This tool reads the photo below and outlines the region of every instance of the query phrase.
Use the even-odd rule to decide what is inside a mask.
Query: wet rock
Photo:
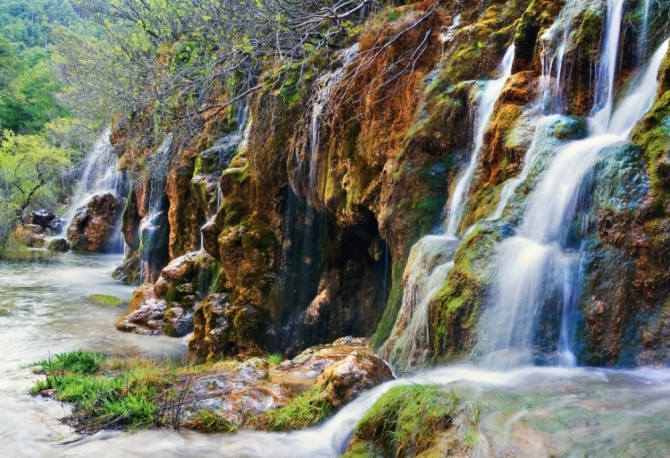
[[[292,360],[285,361],[271,371],[271,379],[280,384],[300,389],[311,386],[322,373],[329,367],[346,359],[354,352],[364,354],[373,355],[373,351],[368,346],[368,340],[363,338],[346,337],[337,340],[332,344],[318,346],[307,349]]]
[[[135,285],[139,285],[139,276],[141,265],[141,260],[139,254],[135,253],[123,261],[121,265],[115,269],[112,275],[114,279],[128,284]]]
[[[49,210],[42,209],[40,210],[33,211],[30,217],[32,224],[38,225],[45,230],[50,230],[56,233],[60,233],[62,231],[65,221]]]
[[[194,313],[178,306],[168,308],[164,317],[164,324],[163,329],[166,334],[173,337],[182,337],[193,331],[193,321]]]
[[[190,426],[200,410],[206,410],[235,426],[241,426],[250,415],[258,415],[268,410],[277,408],[286,404],[292,397],[291,393],[279,385],[268,381],[268,363],[262,359],[252,358],[230,369],[198,377],[191,383],[186,396],[186,405],[183,409],[182,420],[185,425]]]
[[[147,285],[142,286],[135,291],[130,301],[129,308],[127,314],[120,318],[116,325],[118,330],[126,332],[131,332],[144,335],[159,335],[163,334],[163,318],[167,309],[167,305],[165,301],[155,296],[152,285]]]
[[[69,251],[70,247],[69,243],[66,238],[60,237],[55,237],[51,238],[46,238],[46,248],[51,251],[60,252],[65,252]]]
[[[391,370],[383,360],[375,355],[359,351],[354,351],[345,359],[330,366],[318,377],[316,384],[323,389],[323,394],[332,406],[337,407],[355,398],[363,392],[394,378]]]
[[[78,209],[68,231],[67,237],[76,251],[97,252],[104,251],[111,242],[118,219],[118,214],[120,205],[115,196],[110,193],[106,193],[94,196],[83,206]]]

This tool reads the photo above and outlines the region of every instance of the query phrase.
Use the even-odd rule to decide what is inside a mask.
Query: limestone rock
[[[108,246],[113,236],[114,229],[118,221],[119,203],[115,196],[110,193],[106,193],[94,196],[83,206],[78,209],[68,231],[67,237],[76,251],[97,252],[104,251]]]
[[[148,284],[142,286],[135,291],[130,301],[128,312],[126,315],[120,318],[116,325],[118,330],[145,335],[159,335],[163,334],[163,318],[165,314],[167,306],[164,300],[156,297],[153,291],[153,286]]]
[[[390,368],[383,360],[374,355],[359,351],[354,351],[345,359],[330,366],[318,377],[316,384],[323,388],[323,394],[332,406],[337,407],[355,398],[363,392],[394,378]]]
[[[363,338],[345,337],[335,341],[331,344],[312,347],[304,351],[293,359],[285,361],[271,371],[271,379],[276,382],[299,389],[311,386],[315,381],[325,370],[333,365],[346,359],[352,352],[373,355],[372,349],[368,347],[368,340]]]
[[[186,398],[186,405],[183,410],[182,421],[187,427],[200,410],[208,410],[235,426],[241,426],[250,415],[258,415],[268,410],[280,407],[288,402],[292,398],[291,393],[279,385],[267,381],[268,371],[268,365],[266,361],[256,358],[252,358],[230,369],[204,375],[195,379],[190,385]]]

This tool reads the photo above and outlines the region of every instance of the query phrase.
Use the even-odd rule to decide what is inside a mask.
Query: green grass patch
[[[115,296],[109,295],[96,294],[89,296],[90,299],[99,304],[107,306],[120,306],[124,304],[123,300]]]
[[[282,355],[278,353],[276,353],[268,355],[267,360],[270,365],[275,366],[279,365],[284,359]]]
[[[81,374],[92,374],[98,371],[103,357],[101,355],[88,353],[79,350],[68,353],[59,354],[34,364],[41,372],[54,373],[71,372]]]
[[[295,397],[286,405],[277,409],[268,411],[255,418],[250,419],[250,423],[257,428],[272,431],[284,431],[302,429],[317,425],[323,421],[329,414],[332,408],[325,398],[321,396],[322,390],[320,387],[314,387]]]

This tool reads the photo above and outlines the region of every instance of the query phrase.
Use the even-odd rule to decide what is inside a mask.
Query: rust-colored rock
[[[323,389],[323,394],[332,406],[337,407],[355,398],[363,392],[394,378],[391,370],[385,361],[374,355],[359,351],[354,351],[347,358],[328,367],[319,377],[315,383]]]
[[[119,203],[115,196],[109,193],[94,196],[83,206],[78,209],[72,222],[69,227],[67,236],[74,250],[78,251],[95,252],[100,252],[106,250],[113,236],[114,230],[118,221]]]

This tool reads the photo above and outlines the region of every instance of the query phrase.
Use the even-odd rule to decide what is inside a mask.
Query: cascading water
[[[121,178],[121,173],[118,169],[119,159],[114,153],[110,139],[111,129],[106,128],[92,147],[84,162],[80,180],[73,196],[65,218],[68,226],[73,222],[78,209],[85,205],[93,196],[108,193],[118,198],[120,190]],[[107,250],[120,254],[124,252],[124,242],[121,230],[121,222],[119,218]]]
[[[590,119],[590,137],[567,144],[559,150],[538,186],[530,198],[517,235],[504,241],[499,248],[500,261],[491,296],[491,305],[484,313],[480,322],[477,345],[474,352],[475,358],[482,358],[487,366],[503,368],[539,363],[574,365],[571,337],[573,324],[570,318],[578,299],[582,273],[582,241],[575,240],[571,230],[573,221],[578,209],[580,193],[600,154],[607,146],[626,141],[633,127],[651,107],[658,86],[657,74],[668,47],[667,40],[655,53],[648,67],[622,101],[612,116],[604,118],[603,113],[612,110],[605,106]],[[537,331],[542,317],[552,310],[560,310],[556,340],[539,349]],[[606,59],[617,54],[606,48],[603,57],[603,68],[614,68],[614,64]],[[551,326],[544,323],[542,332],[544,340],[552,340]],[[613,89],[609,88],[605,93],[613,94]]]
[[[642,22],[638,40],[638,62],[645,58],[647,50],[647,42],[649,31],[649,18],[651,10],[651,0],[644,0]]]
[[[168,230],[167,210],[170,205],[165,194],[165,187],[174,137],[170,132],[149,159],[147,168],[151,175],[150,188],[147,204],[150,213],[143,218],[140,224],[141,258],[139,280],[141,284],[147,281],[155,281],[159,272],[153,271],[153,266],[157,264],[157,257],[165,257],[165,253],[157,254],[155,249],[159,246],[165,245],[164,240],[167,236]]]
[[[514,44],[507,50],[500,68],[501,75],[498,79],[486,82],[479,104],[476,126],[476,132],[473,150],[468,166],[457,182],[449,207],[445,234],[450,237],[458,237],[458,231],[470,185],[479,161],[479,156],[484,144],[484,136],[492,116],[495,105],[505,84],[511,73],[514,56]]]
[[[79,182],[76,190],[71,199],[66,218],[69,224],[73,219],[77,209],[84,205],[92,196],[103,193],[109,192],[116,196],[121,174],[118,170],[119,159],[113,152],[112,145],[110,141],[111,129],[105,129],[93,146],[90,152],[86,157]]]
[[[426,348],[429,337],[428,315],[430,302],[443,286],[452,267],[454,255],[460,243],[456,233],[462,215],[464,203],[473,177],[484,142],[484,135],[492,116],[495,105],[506,82],[510,75],[514,56],[514,45],[507,50],[500,67],[500,78],[485,83],[478,108],[475,139],[471,159],[468,166],[458,181],[454,195],[449,204],[447,223],[444,234],[425,236],[412,249],[403,280],[404,288],[402,305],[394,332],[384,345],[381,352],[385,358],[394,362],[400,372],[408,372],[414,367],[420,367],[425,363],[427,352]],[[398,322],[403,325],[398,328]]]
[[[546,30],[540,39],[542,47],[541,59],[542,65],[542,75],[540,81],[541,102],[545,110],[550,113],[563,113],[564,106],[563,89],[566,77],[565,60],[568,50],[568,46],[576,31],[575,19],[588,7],[587,0],[568,0],[562,9],[560,14],[552,26]]]
[[[607,0],[607,20],[605,32],[605,39],[603,45],[603,51],[601,55],[595,90],[595,102],[593,112],[593,119],[597,127],[606,129],[611,118],[614,104],[615,82],[615,78],[618,59],[618,55],[624,0]]]

